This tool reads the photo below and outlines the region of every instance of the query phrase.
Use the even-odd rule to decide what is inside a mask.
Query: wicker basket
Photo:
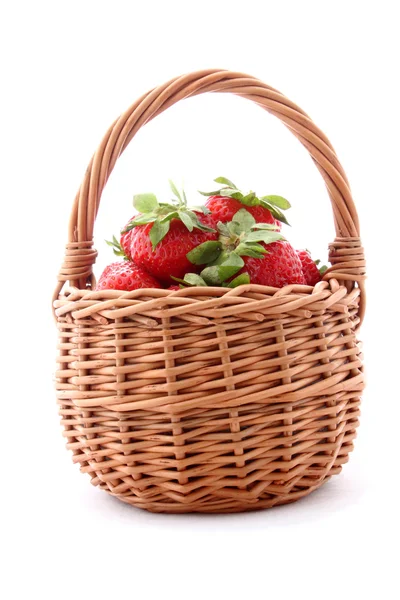
[[[174,79],[142,96],[110,127],[91,162],[73,206],[66,253],[53,300],[59,333],[59,366],[56,375],[57,394],[67,445],[83,473],[89,473],[92,483],[125,502],[155,512],[235,512],[269,507],[298,500],[339,472],[353,446],[364,379],[356,332],[364,313],[365,265],[357,215],[345,174],[328,140],[301,109],[275,90],[251,76],[227,71],[205,70]],[[316,287],[292,285],[279,289],[249,284],[232,290],[199,287],[176,291],[153,289],[129,292],[93,291],[95,281],[92,271],[96,256],[92,240],[94,223],[103,189],[115,163],[141,126],[181,99],[207,92],[230,92],[249,99],[280,119],[306,147],[325,181],[332,204],[337,238],[330,244],[330,267]]]

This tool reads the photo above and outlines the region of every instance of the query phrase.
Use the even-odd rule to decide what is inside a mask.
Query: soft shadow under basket
[[[360,397],[364,384],[361,358],[356,334],[365,310],[364,286],[365,266],[357,215],[345,174],[328,139],[301,109],[275,90],[253,77],[228,71],[208,70],[179,77],[143,95],[111,126],[92,159],[73,206],[65,255],[53,301],[59,333],[59,353],[56,377],[57,396],[67,444],[82,472],[90,475],[92,483],[125,502],[155,512],[235,512],[269,507],[294,501],[318,488],[347,462],[358,423]],[[292,285],[280,289],[248,284],[234,289],[195,287],[177,291],[152,289],[129,292],[96,291],[92,268],[97,254],[93,247],[93,227],[103,189],[117,160],[141,126],[181,99],[207,92],[229,92],[249,99],[280,119],[304,145],[324,179],[332,205],[337,238],[329,245],[330,267],[315,287]]]

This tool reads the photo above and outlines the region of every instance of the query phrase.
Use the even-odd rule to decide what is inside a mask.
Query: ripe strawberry
[[[320,281],[321,281],[322,277],[321,273],[317,265],[321,261],[313,261],[310,254],[309,250],[296,250],[297,254],[301,262],[303,272],[307,285],[313,286]],[[323,267],[321,268],[322,274],[326,268]]]
[[[301,262],[294,248],[286,241],[281,240],[268,244],[262,243],[267,252],[262,258],[248,257],[243,258],[245,265],[242,272],[248,272],[251,283],[280,288],[286,285],[293,284],[306,284]]]
[[[171,219],[169,230],[165,237],[153,248],[151,238],[151,233],[154,223],[150,223],[146,225],[136,226],[132,231],[130,254],[135,263],[141,266],[161,281],[171,284],[171,277],[183,278],[187,271],[193,270],[193,266],[186,255],[194,248],[204,242],[217,239],[218,233],[207,226],[213,223],[208,215],[198,217],[201,224],[205,226],[208,230],[196,229],[189,231],[184,223],[178,219]]]
[[[126,260],[112,263],[106,267],[100,277],[95,290],[103,290],[110,289],[128,291],[141,288],[161,288],[160,283],[146,271],[130,261]]]
[[[171,283],[171,277],[182,278],[191,267],[191,263],[186,256],[193,248],[206,241],[218,239],[218,232],[212,228],[213,222],[207,209],[188,208],[185,193],[180,194],[174,184],[170,182],[172,191],[177,198],[168,203],[159,203],[153,194],[147,194],[135,196],[134,205],[141,214],[135,217],[122,232],[123,237],[131,231],[130,248],[125,252],[133,261],[163,282]]]
[[[281,211],[290,208],[290,203],[281,196],[269,196],[257,197],[255,193],[251,192],[247,194],[242,193],[230,180],[221,177],[214,180],[218,183],[226,184],[219,190],[208,193],[200,192],[204,195],[209,196],[205,206],[210,210],[216,224],[219,222],[226,223],[231,221],[236,213],[241,209],[245,208],[254,218],[256,222],[275,224],[278,231],[281,226],[281,221],[287,223],[286,217]]]

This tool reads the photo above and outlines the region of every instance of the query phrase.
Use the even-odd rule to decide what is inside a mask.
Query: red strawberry
[[[251,283],[275,287],[280,288],[286,285],[293,284],[305,284],[306,280],[303,274],[301,262],[294,248],[286,241],[282,240],[267,244],[260,243],[266,250],[266,254],[261,258],[244,256],[243,258],[245,265],[241,271],[249,274]]]
[[[278,231],[281,227],[281,221],[287,223],[287,221],[282,211],[289,208],[290,204],[287,200],[280,196],[269,196],[257,197],[253,191],[247,194],[242,193],[229,179],[221,177],[214,180],[225,185],[219,190],[208,193],[200,192],[204,195],[209,196],[206,206],[211,212],[216,224],[219,222],[226,223],[232,221],[235,214],[241,209],[246,208],[258,223],[268,223],[276,225]]]
[[[177,291],[181,289],[179,285],[172,285],[165,289],[176,291]]]
[[[161,288],[160,283],[153,277],[143,269],[131,262],[125,261],[116,262],[112,263],[106,267],[100,277],[95,290],[101,290],[112,289],[117,290],[130,291],[141,288]]]
[[[314,262],[308,250],[296,250],[297,254],[301,262],[303,272],[307,285],[313,286],[320,281],[321,281],[322,277],[316,262]]]
[[[130,248],[125,252],[133,261],[163,282],[171,283],[171,277],[182,279],[186,273],[192,266],[186,254],[201,243],[211,240],[217,240],[218,232],[212,227],[214,222],[208,213],[207,209],[188,209],[185,193],[180,194],[174,184],[170,181],[171,188],[176,198],[168,203],[159,203],[154,194],[143,194],[134,197],[134,205],[141,214],[135,217],[122,232],[123,237],[130,233]],[[124,243],[128,238],[124,238]]]
[[[209,230],[207,226],[213,224],[210,216],[205,215],[197,217],[201,224],[207,227],[207,230],[195,229],[189,231],[184,223],[177,219],[172,219],[169,223],[169,232],[153,247],[151,239],[151,233],[154,223],[136,226],[132,231],[130,254],[134,261],[160,280],[167,283],[171,283],[171,277],[182,279],[187,271],[193,270],[193,266],[186,255],[195,247],[207,241],[215,240],[219,237],[217,231]]]

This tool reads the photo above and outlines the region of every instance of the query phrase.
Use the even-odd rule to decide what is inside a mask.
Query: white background
[[[70,598],[220,599],[230,598],[363,598],[367,593],[388,600],[398,598],[398,492],[399,388],[395,381],[398,358],[399,168],[400,103],[398,58],[400,50],[395,2],[342,1],[330,2],[176,2],[71,1],[67,2],[2,2],[0,11],[1,89],[0,106],[2,268],[1,285],[2,382],[1,387],[1,541],[4,551],[0,589],[3,599]],[[247,72],[278,88],[306,111],[330,138],[348,174],[359,212],[368,263],[368,314],[362,331],[368,379],[356,448],[343,472],[311,496],[293,505],[259,513],[230,516],[156,516],[127,507],[91,486],[65,452],[51,380],[56,339],[49,303],[67,234],[67,221],[71,204],[90,157],[111,122],[141,94],[176,75],[210,66]],[[320,177],[304,149],[278,121],[244,100],[224,95],[210,95],[182,102],[141,130],[118,164],[104,193],[95,233],[100,266],[113,259],[103,240],[119,230],[131,215],[132,194],[151,190],[164,194],[168,177],[184,185],[192,197],[199,188],[209,188],[213,178],[223,174],[244,187],[286,196],[293,204],[289,239],[324,259],[334,234],[328,197]]]

